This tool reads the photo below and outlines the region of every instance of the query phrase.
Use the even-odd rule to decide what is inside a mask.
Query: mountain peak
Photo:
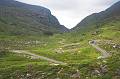
[[[94,28],[98,27],[105,22],[108,21],[116,19],[118,17],[120,17],[120,1],[119,1],[113,5],[109,8],[104,11],[103,11],[99,13],[95,13],[91,15],[88,16],[81,21],[81,22],[76,25],[78,26],[76,26],[71,30],[75,30],[73,31],[78,30],[78,32],[81,28],[81,30],[86,29]]]
[[[1,13],[0,18],[0,34],[5,34],[3,33],[12,34],[31,34],[29,35],[38,34],[58,33],[62,33],[68,31],[68,29],[66,27],[62,26],[61,25],[58,20],[54,15],[52,15],[50,10],[44,7],[40,6],[32,5],[20,2],[13,0],[1,0],[0,3],[0,15]],[[6,29],[3,28],[6,27]],[[8,29],[10,30],[5,30]]]

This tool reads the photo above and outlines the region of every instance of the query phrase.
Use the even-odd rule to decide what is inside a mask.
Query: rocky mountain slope
[[[0,34],[18,35],[33,35],[46,34],[50,35],[54,33],[60,33],[68,31],[68,29],[59,23],[59,22],[56,17],[52,15],[49,9],[39,6],[31,5],[23,3],[13,0],[0,0]]]
[[[80,31],[84,30],[82,31],[88,30],[95,29],[93,28],[98,28],[103,26],[109,22],[112,22],[113,20],[120,21],[120,1],[116,3],[109,8],[104,11],[103,11],[99,13],[95,13],[89,16],[88,16],[81,21],[81,22],[77,24],[78,25],[71,30],[79,30],[77,31],[81,30]]]

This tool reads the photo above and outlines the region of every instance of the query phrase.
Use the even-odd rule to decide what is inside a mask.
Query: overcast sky
[[[50,9],[52,13],[52,14],[56,16],[60,22],[62,24],[69,28],[72,28],[73,27],[81,21],[82,19],[91,14],[94,13],[102,11],[114,4],[115,2],[120,1],[120,0],[16,0],[19,1],[35,5],[38,5],[43,6]]]

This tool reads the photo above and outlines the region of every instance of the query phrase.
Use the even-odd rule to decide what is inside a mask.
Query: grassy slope
[[[1,65],[0,66],[2,68],[0,68],[2,75],[4,78],[5,79],[5,77],[14,77],[14,79],[19,75],[26,75],[26,74],[29,69],[27,64],[32,64],[33,72],[31,70],[30,72],[31,74],[34,72],[38,72],[40,73],[37,75],[37,79],[38,77],[42,77],[41,75],[43,74],[43,78],[41,79],[47,79],[45,78],[51,79],[59,77],[59,78],[64,79],[75,79],[70,77],[75,73],[76,73],[77,68],[80,71],[82,79],[88,79],[86,78],[93,79],[110,79],[114,78],[119,75],[117,74],[116,73],[119,68],[120,62],[119,55],[120,57],[120,50],[118,49],[113,49],[110,45],[105,43],[104,41],[107,40],[107,41],[111,40],[114,43],[119,45],[120,43],[120,37],[119,39],[120,31],[120,25],[119,21],[112,21],[111,23],[107,22],[100,28],[96,30],[96,29],[83,33],[80,32],[68,33],[62,35],[58,34],[50,37],[40,37],[28,36],[25,38],[24,38],[20,36],[16,37],[17,36],[0,36],[1,38],[1,40],[7,40],[5,41],[12,40],[22,41],[27,40],[25,41],[34,40],[38,40],[42,42],[40,46],[39,45],[35,47],[30,48],[28,47],[29,50],[34,53],[51,58],[62,61],[66,62],[70,65],[64,66],[58,66],[50,65],[46,65],[46,62],[41,61],[39,64],[37,61],[32,61],[28,59],[20,58],[18,56],[10,55],[3,57],[0,60]],[[108,51],[115,51],[112,53],[112,57],[109,58],[104,60],[97,60],[97,57],[100,56],[98,51],[90,46],[88,42],[93,39],[102,41],[98,43],[100,43],[100,46]],[[107,65],[108,72],[104,74],[101,73],[101,76],[93,74],[92,74],[94,69],[100,69],[100,65]],[[97,34],[93,35],[94,31],[95,33],[96,31],[100,31]],[[57,52],[56,50],[62,50],[61,52]],[[59,71],[63,71],[59,74],[58,73]],[[10,75],[9,75],[11,72],[12,70],[12,74]],[[8,59],[11,61],[6,61]],[[6,70],[3,69],[4,66]],[[17,75],[17,72],[18,73],[20,74]],[[36,75],[37,73],[35,74],[32,75]],[[18,62],[19,59],[19,64]],[[37,65],[35,64],[38,63]],[[42,63],[43,65],[40,64]],[[13,65],[16,64],[15,66]]]
[[[56,27],[60,28],[59,24],[58,26],[53,25],[49,26],[51,25],[46,25],[42,24],[41,19],[37,14],[37,13],[32,12],[32,11],[20,8],[15,7],[11,7],[3,6],[5,7],[0,6],[0,34],[7,35],[38,35],[50,33],[57,33],[61,31],[61,29],[57,29]]]

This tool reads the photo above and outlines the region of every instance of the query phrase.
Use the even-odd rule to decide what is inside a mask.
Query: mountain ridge
[[[54,15],[52,15],[50,10],[46,8],[40,6],[32,5],[20,2],[13,0],[1,0],[0,3],[0,11],[1,9],[0,13],[1,15],[0,20],[1,26],[0,31],[4,33],[11,34],[17,35],[15,34],[17,33],[19,35],[23,34],[23,35],[27,34],[34,35],[38,34],[38,35],[42,33],[45,34],[60,33],[67,32],[68,30],[65,26],[61,25],[58,20]],[[6,29],[11,29],[11,31],[5,29],[4,27],[8,28]],[[19,30],[21,29],[25,29],[23,31]],[[16,30],[16,33],[14,33],[14,30]],[[21,33],[18,33],[19,32]]]
[[[102,11],[98,13],[94,13],[86,17],[79,23],[74,27],[70,30],[75,31],[81,31],[79,30],[83,31],[82,30],[92,27],[90,28],[98,28],[102,26],[105,22],[106,21],[108,21],[119,18],[120,16],[120,9],[119,11],[120,5],[120,1],[119,1],[104,11]]]

